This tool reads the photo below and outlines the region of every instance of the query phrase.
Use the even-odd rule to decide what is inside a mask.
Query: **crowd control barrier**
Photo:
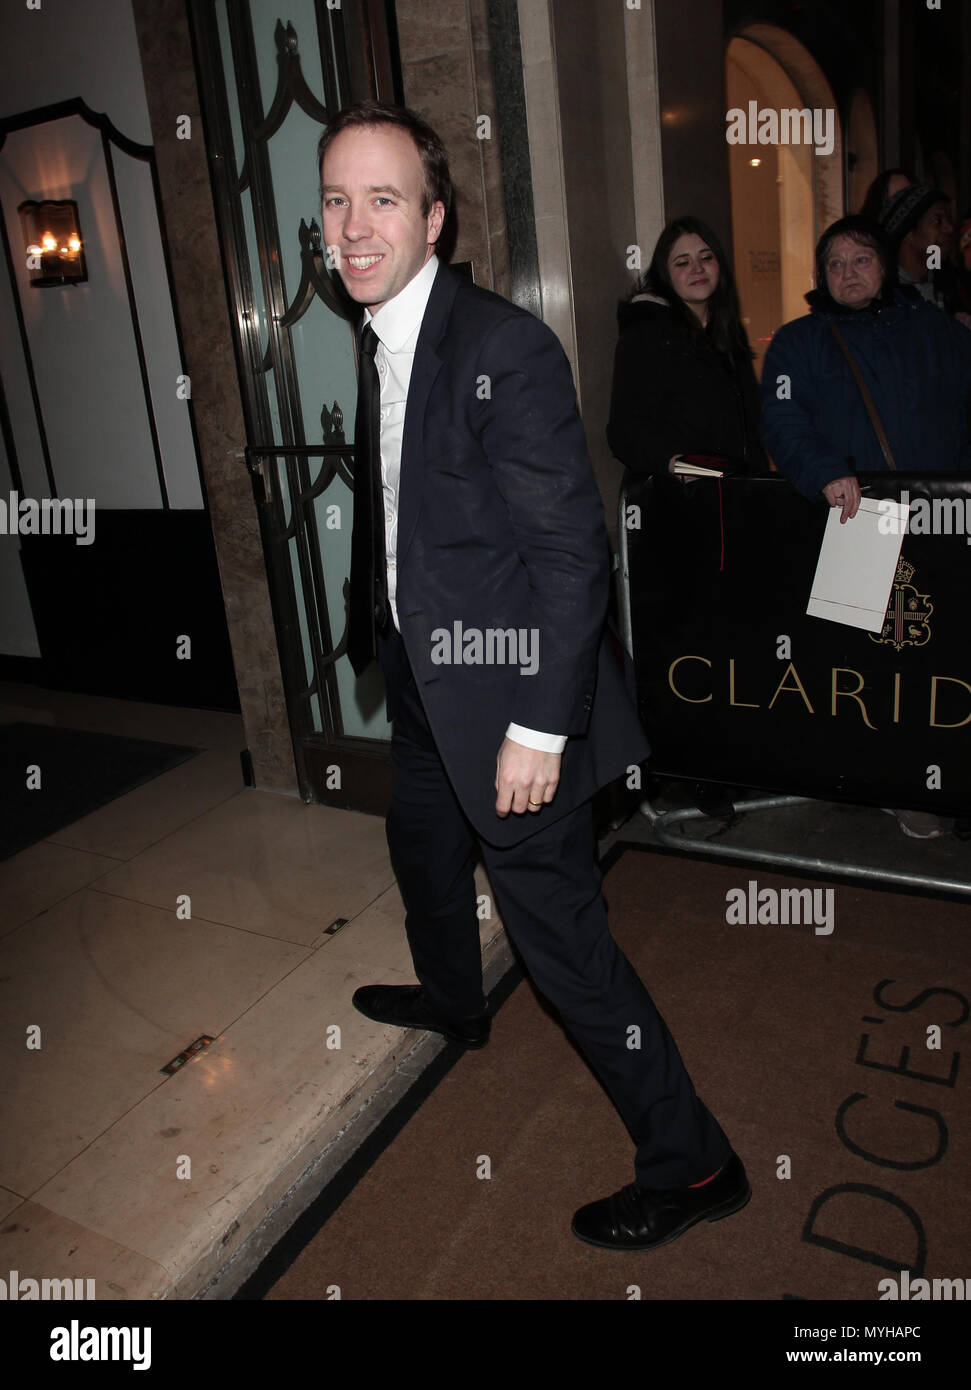
[[[912,509],[882,630],[875,634],[805,614],[830,507],[821,501],[809,502],[779,476],[683,482],[672,476],[638,478],[625,484],[619,505],[622,620],[634,665],[640,716],[653,747],[648,771],[677,779],[722,784],[768,794],[738,803],[737,810],[767,810],[808,798],[965,816],[971,814],[971,481],[967,474],[860,474],[864,498],[909,500]],[[684,824],[701,811],[658,813],[648,801],[642,807],[662,841],[685,848],[902,884],[971,893],[971,883],[796,856],[738,850],[684,837]]]

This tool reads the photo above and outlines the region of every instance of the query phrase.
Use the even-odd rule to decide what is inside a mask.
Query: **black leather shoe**
[[[741,1161],[734,1152],[716,1177],[702,1187],[663,1191],[645,1188],[633,1183],[611,1196],[583,1207],[574,1215],[572,1233],[585,1242],[605,1249],[646,1250],[669,1243],[701,1220],[715,1221],[736,1212],[746,1205],[751,1195],[751,1189]]]
[[[447,1019],[433,1013],[426,1003],[422,986],[397,986],[375,985],[359,988],[352,997],[352,1003],[357,1010],[374,1021],[399,1027],[437,1032],[469,1049],[477,1049],[485,1046],[489,1039],[491,1022],[488,1012],[465,1019]]]

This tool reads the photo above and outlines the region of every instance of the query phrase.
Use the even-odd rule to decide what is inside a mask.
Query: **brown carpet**
[[[971,990],[971,912],[963,903],[885,893],[631,849],[613,867],[604,883],[614,934],[640,973],[675,1035],[699,1094],[713,1110],[748,1169],[754,1196],[744,1211],[717,1223],[699,1225],[668,1246],[640,1255],[601,1251],[579,1242],[569,1231],[574,1209],[633,1180],[633,1147],[608,1098],[529,984],[520,985],[497,1014],[489,1047],[465,1054],[266,1295],[270,1299],[324,1299],[335,1284],[344,1300],[625,1300],[637,1285],[642,1299],[879,1299],[878,1283],[904,1266],[930,1279],[971,1277],[969,1070],[966,1058]],[[811,925],[728,925],[725,894],[751,881],[763,888],[834,888],[835,931],[818,936]],[[941,1029],[940,1050],[927,1048],[929,1026]]]

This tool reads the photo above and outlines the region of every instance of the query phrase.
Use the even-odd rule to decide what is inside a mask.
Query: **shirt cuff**
[[[506,737],[511,740],[533,749],[550,753],[562,754],[567,742],[567,736],[554,735],[526,728],[511,722],[506,731]]]

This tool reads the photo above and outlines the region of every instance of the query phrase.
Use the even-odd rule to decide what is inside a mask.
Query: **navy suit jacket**
[[[623,648],[605,628],[610,560],[601,500],[587,452],[568,360],[553,332],[535,317],[440,265],[437,271],[418,337],[403,427],[396,563],[396,602],[400,631],[433,736],[458,798],[480,838],[499,846],[517,843],[572,810],[650,752],[628,686]],[[496,815],[494,782],[498,752],[509,723],[568,736],[555,800],[538,813]],[[389,714],[394,715],[394,693],[389,684]]]

